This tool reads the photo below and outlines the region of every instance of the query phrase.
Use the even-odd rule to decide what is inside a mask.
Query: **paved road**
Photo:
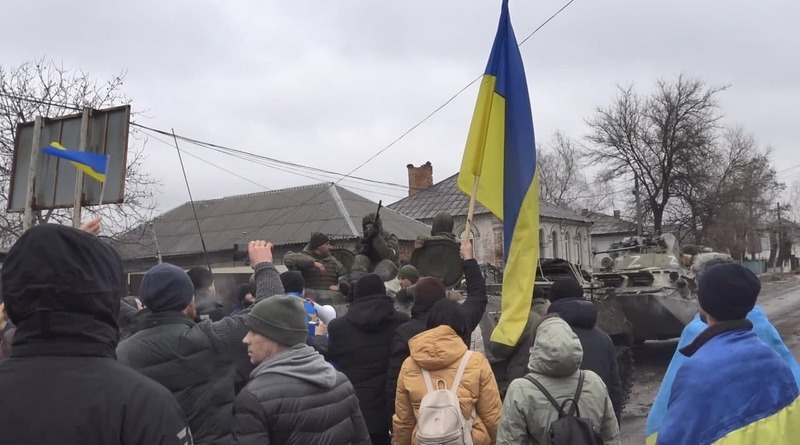
[[[676,340],[649,342],[635,349],[636,367],[633,387],[630,400],[623,415],[621,426],[622,445],[639,445],[645,442],[644,432],[647,413],[657,393],[667,366],[675,350],[677,344]],[[762,277],[762,290],[758,303],[778,330],[787,346],[796,358],[800,358],[800,276],[791,275],[782,278]]]

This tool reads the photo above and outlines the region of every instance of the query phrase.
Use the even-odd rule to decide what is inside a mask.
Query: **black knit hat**
[[[281,295],[276,295],[265,299],[256,304],[246,318],[245,323],[248,329],[280,344],[291,347],[300,344],[305,343],[308,335],[307,318],[303,300],[295,296]]]
[[[322,233],[316,232],[311,234],[309,245],[309,249],[315,249],[329,242],[330,240],[328,236]]]
[[[305,288],[305,282],[301,272],[297,271],[288,271],[281,274],[280,277],[285,292],[292,292],[302,294]]]
[[[572,278],[559,280],[554,282],[549,291],[549,300],[552,302],[562,299],[569,298],[583,298],[583,290],[578,282]]]
[[[141,283],[140,290],[140,299],[152,312],[177,311],[182,311],[188,306],[194,295],[194,287],[190,278],[181,268],[167,263],[162,263],[148,270]]]
[[[414,305],[432,305],[438,301],[446,298],[446,290],[443,282],[441,279],[434,277],[423,277],[415,283],[414,296]]]
[[[353,297],[355,299],[362,297],[373,295],[385,295],[386,291],[385,284],[377,274],[372,273],[365,275],[358,279],[354,286]]]
[[[703,273],[700,279],[698,287],[698,301],[702,309],[712,317],[719,321],[742,319],[754,308],[761,286],[760,280],[753,272],[739,264],[721,264],[713,266]]]

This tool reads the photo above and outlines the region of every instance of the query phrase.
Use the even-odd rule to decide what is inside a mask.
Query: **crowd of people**
[[[487,306],[486,285],[468,239],[459,244],[466,283],[466,299],[456,302],[440,279],[421,275],[410,265],[398,268],[396,238],[382,228],[377,215],[366,216],[355,280],[346,280],[340,263],[330,253],[330,239],[314,233],[304,251],[287,255],[295,269],[279,274],[269,241],[250,241],[248,248],[253,280],[237,289],[237,306],[228,314],[214,297],[213,277],[207,269],[187,271],[164,262],[145,273],[137,298],[127,297],[121,257],[98,237],[99,220],[77,229],[45,224],[26,231],[10,250],[3,265],[0,335],[0,442],[12,444],[363,444],[618,444],[623,395],[612,339],[596,326],[597,312],[575,279],[556,280],[548,292],[535,290],[526,327],[516,345],[500,344],[474,339]],[[727,261],[698,261],[700,317],[687,327],[648,420],[648,441],[660,444],[755,443],[800,444],[799,366],[755,303],[761,288],[757,277],[739,264]],[[386,291],[387,273],[399,276],[410,311],[397,310],[404,304]],[[348,310],[336,312],[337,293],[344,295]],[[437,230],[448,227],[447,217],[437,219]]]

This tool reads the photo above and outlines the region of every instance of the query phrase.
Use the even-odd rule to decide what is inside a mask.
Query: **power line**
[[[285,168],[282,168],[255,160],[222,151],[218,152],[235,157],[242,160],[264,166],[268,168],[288,173],[321,182],[332,182],[328,178],[312,176]],[[188,153],[184,148],[180,151],[186,154],[234,175],[239,178],[254,184],[265,189],[270,190],[268,187],[250,180],[242,176],[225,169],[201,157]],[[349,188],[369,193],[376,193],[400,199],[406,196],[395,195],[381,191],[366,189],[348,184]],[[148,133],[148,136],[170,147],[175,146]],[[179,135],[177,139],[182,139]]]
[[[309,198],[294,209],[294,212],[329,188],[348,178],[352,178],[353,173],[357,171],[379,156],[420,126],[426,122],[433,116],[448,105],[482,77],[482,75],[474,79],[421,120],[384,147],[371,156],[366,160],[328,186],[324,188]],[[528,40],[575,1],[571,0],[553,14],[517,45],[520,46]],[[146,128],[169,136],[170,134],[161,130],[153,129],[139,125],[143,128]],[[65,108],[70,108],[59,104],[52,104]],[[267,221],[261,227],[265,226],[272,221]],[[387,183],[390,185],[397,186],[397,184]],[[339,174],[332,172],[326,172],[330,174]],[[37,102],[44,103],[42,100]],[[23,98],[18,99],[25,100]]]
[[[255,158],[289,167],[307,170],[338,177],[347,176],[342,173],[287,161],[277,159],[238,149],[200,140],[186,136],[177,135],[178,138],[189,143],[211,149],[229,155],[238,155]],[[397,188],[408,189],[407,185],[353,176],[349,176],[352,179],[377,184],[385,185]],[[130,125],[137,127],[167,136],[171,136],[168,132],[136,123]]]
[[[268,187],[244,177],[232,171],[218,165],[203,158],[188,152],[182,149],[181,152],[187,155],[219,169],[236,177],[252,184],[260,187],[270,192],[272,189]],[[171,147],[173,145],[166,141],[150,134],[145,134],[145,138],[151,138],[162,143]]]

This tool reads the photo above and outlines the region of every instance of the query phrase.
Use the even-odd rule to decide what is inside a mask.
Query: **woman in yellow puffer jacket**
[[[421,369],[428,370],[434,383],[440,378],[448,383],[448,387],[454,380],[462,358],[468,349],[462,338],[466,324],[460,313],[461,308],[456,302],[442,299],[433,306],[428,316],[428,330],[414,337],[409,341],[410,357],[403,363],[397,385],[395,414],[393,418],[394,445],[415,445],[416,421],[420,404],[427,391]],[[497,384],[488,361],[481,353],[473,352],[467,363],[461,382],[457,391],[462,415],[468,420],[475,410],[475,417],[472,429],[472,437],[474,445],[489,445],[495,443],[502,405]]]

